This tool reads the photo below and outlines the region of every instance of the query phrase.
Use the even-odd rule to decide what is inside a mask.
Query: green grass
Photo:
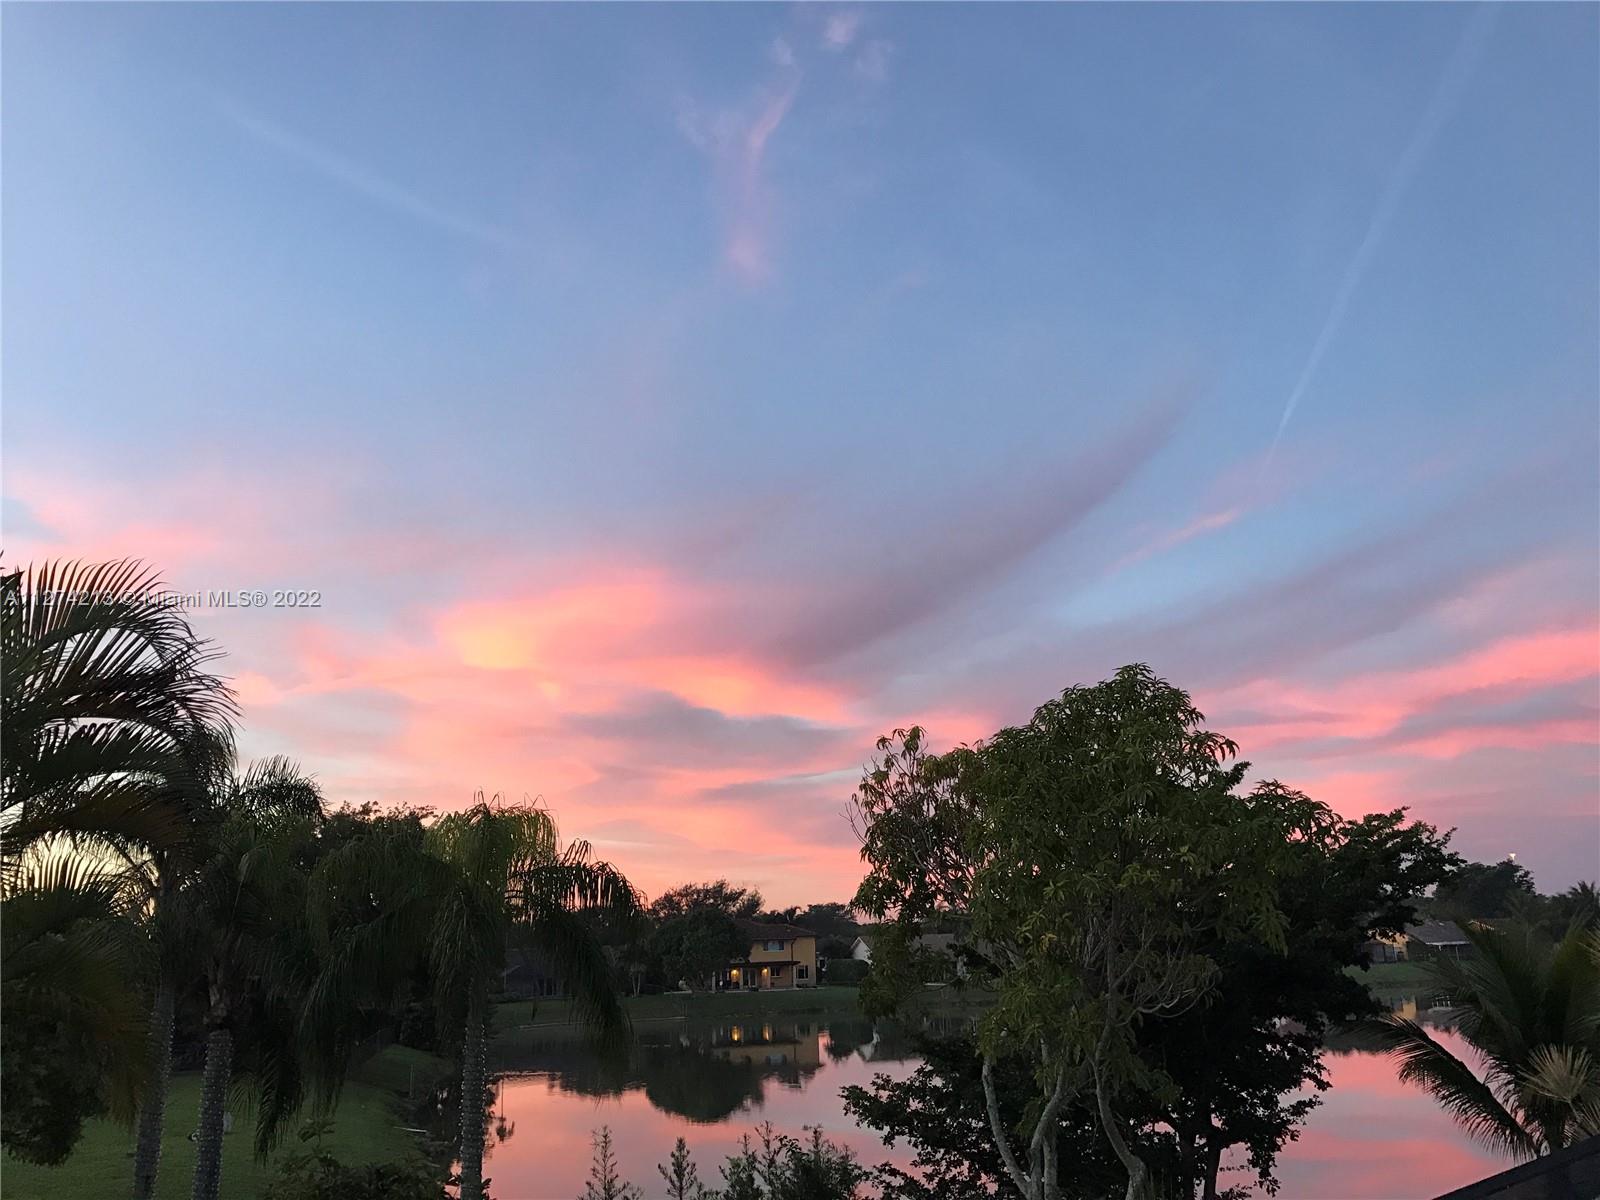
[[[1376,989],[1412,986],[1425,986],[1433,981],[1426,963],[1403,961],[1372,964],[1366,968],[1347,968],[1347,973]]]
[[[322,1148],[348,1163],[388,1161],[405,1157],[417,1149],[416,1139],[402,1127],[407,1123],[402,1106],[413,1080],[419,1095],[445,1068],[442,1060],[430,1054],[397,1046],[388,1048],[358,1068],[343,1091]],[[131,1189],[133,1134],[110,1120],[88,1122],[82,1140],[70,1158],[58,1167],[39,1167],[6,1157],[0,1160],[0,1194],[8,1200],[97,1200],[127,1195]],[[157,1195],[162,1200],[182,1200],[190,1195],[196,1147],[187,1139],[198,1118],[200,1074],[184,1072],[171,1078]],[[253,1153],[253,1117],[236,1111],[233,1131],[224,1141],[221,1194],[231,1200],[250,1200],[259,1196],[276,1171],[276,1160],[299,1149],[298,1122],[291,1122],[283,1144],[265,1164],[257,1161]]]

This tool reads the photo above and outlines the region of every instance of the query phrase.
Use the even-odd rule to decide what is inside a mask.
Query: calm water
[[[623,1062],[600,1062],[568,1028],[555,1026],[522,1030],[498,1045],[494,1066],[499,1075],[487,1170],[497,1200],[563,1200],[581,1195],[588,1169],[591,1131],[604,1124],[612,1129],[624,1176],[653,1197],[661,1193],[655,1165],[665,1160],[677,1136],[687,1139],[706,1183],[720,1182],[717,1167],[754,1125],[769,1119],[779,1131],[799,1135],[802,1126],[821,1125],[831,1139],[851,1147],[865,1164],[906,1160],[907,1153],[888,1151],[874,1133],[848,1125],[838,1098],[839,1088],[885,1073],[902,1079],[919,1065],[904,1034],[850,1015],[820,1014],[796,1017],[640,1022],[635,1051]],[[1281,1196],[1294,1200],[1428,1197],[1481,1177],[1505,1165],[1470,1144],[1426,1095],[1398,1084],[1391,1063],[1370,1052],[1333,1049],[1327,1060],[1332,1086],[1300,1135],[1280,1158]],[[1394,1006],[1429,1020],[1412,997],[1395,997]],[[1459,1052],[1459,1042],[1447,1030],[1438,1033]]]

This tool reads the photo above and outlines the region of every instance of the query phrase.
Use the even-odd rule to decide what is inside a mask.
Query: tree
[[[664,921],[656,930],[652,940],[665,977],[670,984],[694,987],[711,980],[717,970],[733,959],[741,957],[748,943],[743,940],[733,918],[720,908],[698,908]]]
[[[707,1191],[700,1181],[697,1166],[692,1160],[686,1141],[680,1136],[676,1141],[668,1163],[657,1165],[657,1169],[667,1187],[668,1200],[706,1200]]]
[[[64,857],[33,866],[11,881],[0,926],[0,1043],[5,1068],[0,1077],[0,1132],[8,1152],[24,1160],[51,1166],[64,1160],[76,1144],[86,1118],[109,1108],[120,1117],[131,1117],[144,1069],[139,1038],[143,1014],[138,994],[128,983],[137,976],[139,948],[125,898],[112,880],[72,858]]]
[[[589,1176],[581,1200],[640,1200],[640,1193],[636,1188],[621,1179],[614,1151],[609,1127],[603,1127],[592,1135],[593,1155]]]
[[[1368,1026],[1399,1065],[1400,1079],[1424,1088],[1475,1140],[1517,1159],[1557,1151],[1584,1137],[1600,1134],[1600,922],[1573,928],[1554,946],[1524,927],[1494,930],[1475,925],[1465,931],[1477,954],[1461,961],[1439,960],[1428,964],[1434,986],[1447,1001],[1458,1031],[1483,1061],[1482,1077],[1417,1023],[1389,1013]]]
[[[142,900],[147,913],[146,929],[153,944],[154,984],[149,1019],[150,1074],[141,1096],[134,1159],[134,1200],[146,1200],[154,1194],[159,1168],[177,995],[184,981],[211,978],[207,971],[230,975],[226,987],[236,982],[238,974],[217,952],[238,931],[250,949],[260,930],[229,931],[219,924],[227,912],[211,907],[219,889],[225,892],[230,871],[251,871],[249,862],[226,866],[224,857],[257,839],[300,838],[299,854],[311,854],[309,843],[323,816],[323,799],[314,781],[287,759],[273,756],[239,773],[232,761],[232,744],[201,734],[201,744],[184,749],[199,765],[183,788],[173,788],[173,802],[183,807],[191,827],[188,853],[176,855],[160,850],[141,857],[129,856],[123,879]],[[283,931],[305,938],[305,914],[297,908],[271,912],[267,920],[283,922]],[[275,1117],[264,1108],[266,1140],[276,1137]],[[295,888],[285,900],[303,901],[303,880],[296,874]],[[270,1048],[269,1058],[293,1053],[288,1045]],[[219,998],[208,994],[204,1001],[209,1017]],[[232,915],[243,916],[250,910],[240,907]],[[282,1103],[295,1102],[293,1092]]]
[[[485,1039],[490,981],[498,979],[508,942],[514,938],[536,946],[564,979],[580,1020],[601,1039],[616,1043],[626,1038],[628,1026],[603,949],[579,914],[586,909],[610,909],[625,914],[638,906],[634,891],[620,872],[607,863],[592,860],[589,844],[579,841],[562,848],[553,817],[542,807],[484,802],[481,793],[471,810],[445,815],[427,830],[428,851],[451,870],[432,894],[421,897],[433,910],[428,932],[428,955],[440,1013],[460,1019],[461,1200],[480,1200],[483,1190]]]
[[[1536,895],[1533,878],[1528,869],[1510,857],[1495,864],[1466,863],[1452,879],[1440,885],[1430,906],[1431,911],[1440,917],[1461,922],[1512,916],[1517,904]]]
[[[256,1098],[256,1152],[264,1155],[275,1144],[283,1123],[299,1107],[307,1092],[307,1052],[326,1039],[301,1037],[301,1001],[317,970],[307,917],[309,878],[316,854],[315,835],[322,804],[312,784],[283,762],[270,762],[232,783],[210,857],[178,893],[167,936],[184,947],[183,958],[195,965],[204,990],[205,1057],[196,1140],[193,1200],[215,1200],[219,1194],[225,1102],[236,1073],[254,1076]],[[303,805],[253,804],[246,798],[283,789],[306,793]]]
[[[845,1111],[861,1125],[878,1130],[890,1146],[903,1141],[914,1149],[910,1172],[884,1164],[873,1175],[883,1200],[985,1200],[1014,1190],[992,1132],[982,1080],[983,1060],[973,1034],[920,1038],[921,1065],[907,1078],[876,1075],[868,1087],[852,1086],[843,1089]],[[1125,1187],[1125,1172],[1100,1133],[1097,1116],[1085,1098],[1079,1096],[1058,1111],[1054,1133],[1062,1155],[1075,1165],[1069,1176],[1061,1181],[1061,1194],[1079,1200],[1105,1200]],[[1010,1129],[1023,1121],[1034,1090],[1033,1070],[1019,1056],[998,1060],[992,1068],[1003,1124]]]
[[[1234,793],[1246,766],[1233,763],[1234,743],[1206,730],[1188,695],[1134,665],[1098,686],[1071,688],[1039,709],[1029,723],[939,757],[925,754],[920,729],[878,743],[884,756],[867,774],[856,796],[870,873],[856,896],[855,907],[909,926],[942,911],[969,911],[973,937],[994,968],[995,1005],[980,1023],[981,1080],[992,1135],[1011,1184],[1026,1198],[1060,1196],[1057,1122],[1062,1108],[1080,1094],[1093,1097],[1103,1135],[1126,1172],[1129,1199],[1149,1195],[1152,1174],[1118,1101],[1123,1093],[1170,1087],[1161,1069],[1140,1056],[1135,1035],[1141,1020],[1194,1005],[1215,980],[1216,965],[1198,951],[1203,938],[1245,932],[1281,948],[1282,918],[1274,903],[1271,866],[1275,846],[1271,823]],[[999,1062],[1019,1056],[1033,1068],[1034,1099],[1016,1130],[1003,1117],[995,1078]]]
[[[1252,790],[1247,803],[1276,829],[1275,884],[1286,932],[1283,946],[1274,946],[1252,936],[1208,936],[1196,945],[1218,968],[1209,996],[1187,1011],[1145,1023],[1139,1032],[1142,1056],[1159,1065],[1176,1089],[1158,1108],[1177,1134],[1178,1154],[1172,1190],[1215,1198],[1220,1163],[1230,1147],[1243,1146],[1262,1186],[1272,1188],[1276,1156],[1314,1106],[1326,1083],[1321,1047],[1330,1026],[1377,1013],[1370,991],[1346,969],[1365,964],[1364,944],[1379,934],[1395,934],[1414,921],[1419,900],[1452,870],[1458,858],[1447,849],[1449,837],[1397,810],[1348,821],[1294,789],[1269,780]]]
[[[681,885],[664,893],[649,905],[649,915],[659,923],[700,910],[720,911],[733,918],[753,919],[760,914],[764,901],[759,891],[735,886],[723,878],[709,883],[692,883]]]
[[[72,1131],[108,1101],[116,1112],[138,1091],[146,1070],[165,1072],[165,1042],[153,1026],[149,1045],[110,1033],[127,1004],[137,1004],[141,957],[131,944],[132,925],[140,914],[117,883],[94,878],[113,857],[193,863],[195,852],[190,800],[231,742],[232,694],[207,668],[215,652],[192,632],[180,609],[163,599],[159,579],[135,562],[49,564],[0,576],[0,719],[7,740],[0,768],[0,830],[7,951],[5,1028],[7,1091],[20,1106],[21,1078],[48,1062],[73,1038],[90,1036],[96,1049],[78,1060],[102,1071],[91,1081],[81,1068],[55,1091],[49,1109]],[[89,854],[67,874],[35,868],[61,852]],[[40,893],[46,883],[64,889],[54,902]],[[75,1034],[60,1022],[63,1014],[84,1022]],[[38,924],[53,917],[68,923],[55,929]],[[98,914],[84,906],[101,901]]]
[[[216,652],[192,631],[180,608],[162,599],[160,579],[134,561],[92,565],[50,563],[0,576],[0,711],[6,734],[6,752],[0,764],[0,817],[7,870],[18,868],[26,851],[62,842],[108,849],[182,847],[188,838],[184,809],[171,803],[170,785],[190,764],[180,750],[208,734],[226,741],[236,709],[230,691],[207,669]]]

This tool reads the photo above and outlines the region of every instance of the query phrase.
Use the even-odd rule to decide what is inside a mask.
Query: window
[[[787,943],[781,940],[768,940],[764,942],[764,950],[770,952],[781,952],[785,947]]]
[[[809,969],[807,965],[797,965],[796,970],[796,978],[801,980],[809,978]]]

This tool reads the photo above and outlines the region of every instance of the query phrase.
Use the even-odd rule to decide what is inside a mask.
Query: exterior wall
[[[816,937],[807,936],[785,941],[781,950],[766,950],[763,941],[753,941],[748,952],[748,961],[736,967],[738,978],[732,986],[748,988],[753,981],[757,989],[768,990],[814,987],[817,981]]]
[[[815,987],[818,979],[817,946],[816,937],[809,937],[798,938],[794,944],[792,957],[796,960],[797,967],[804,968],[804,978],[795,979],[795,985],[801,987]]]
[[[852,945],[850,956],[853,960],[871,963],[871,945],[862,938],[857,938]]]

